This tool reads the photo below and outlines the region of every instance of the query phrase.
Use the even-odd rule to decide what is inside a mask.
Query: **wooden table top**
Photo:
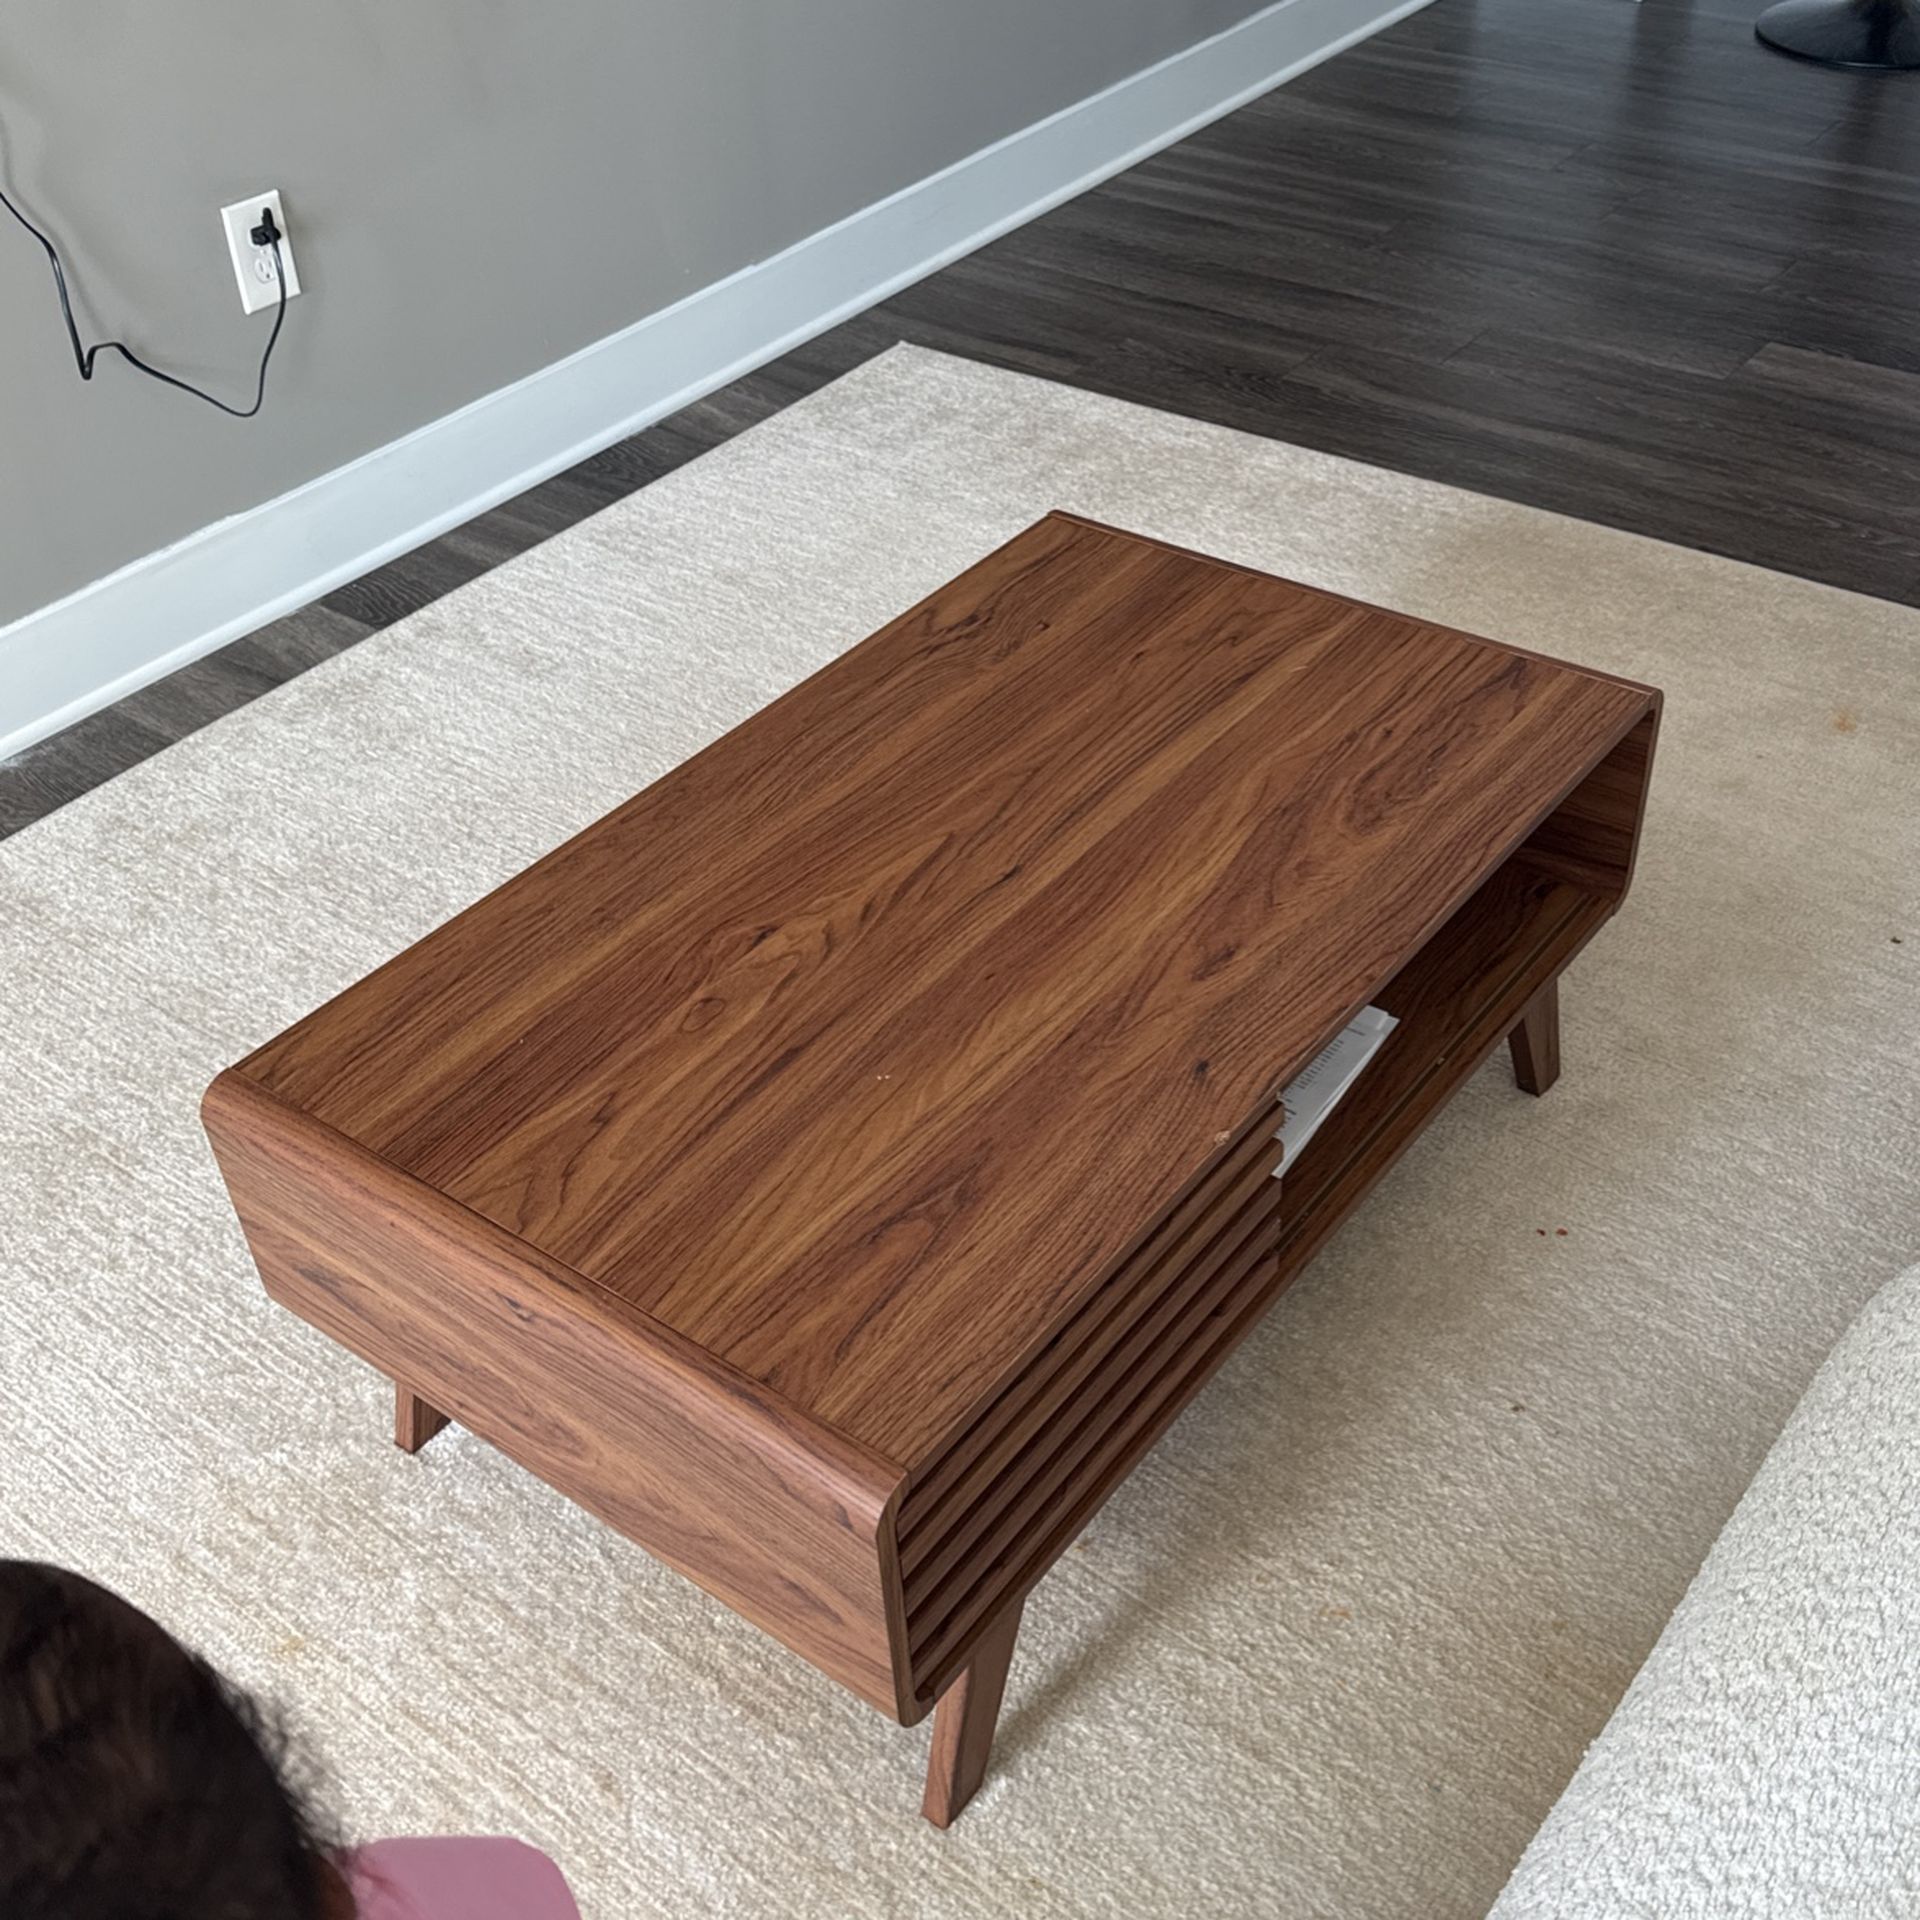
[[[1646,691],[1607,677],[1056,513],[242,1063],[271,1092],[636,1306],[904,1469],[928,1457],[1316,1051],[1646,709]]]

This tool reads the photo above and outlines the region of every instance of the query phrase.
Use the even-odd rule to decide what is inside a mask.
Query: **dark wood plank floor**
[[[1771,55],[1752,40],[1753,0],[1441,0],[1437,4],[768,367],[498,509],[0,766],[0,834],[13,830],[212,718],[679,465],[901,338],[1910,603],[1920,605],[1920,76],[1847,76]]]

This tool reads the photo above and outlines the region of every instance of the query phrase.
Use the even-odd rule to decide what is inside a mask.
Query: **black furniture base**
[[[1920,5],[1914,0],[1782,0],[1761,14],[1754,28],[1759,40],[1778,51],[1823,64],[1856,69],[1893,70],[1920,68]]]

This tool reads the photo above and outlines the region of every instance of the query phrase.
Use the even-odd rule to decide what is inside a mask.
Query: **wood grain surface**
[[[214,1083],[205,1121],[269,1292],[394,1380],[397,1441],[412,1452],[453,1419],[494,1443],[900,1721],[938,1708],[925,1811],[944,1826],[982,1779],[1021,1606],[1035,1584],[1287,1284],[1487,1052],[1509,1035],[1520,1080],[1539,1092],[1557,1070],[1556,977],[1625,897],[1646,800],[1660,707],[1654,691],[1056,513]],[[1278,1144],[1277,1089],[1368,999],[1399,1016],[1386,1045],[1296,1158]]]
[[[1206,1171],[1276,1089],[1650,710],[1647,689],[1055,514],[244,1063],[241,1073],[882,1457],[911,1469],[951,1438]]]
[[[1536,869],[1523,851],[1499,869],[1373,997],[1400,1019],[1386,1045],[1268,1195],[1251,1197],[1200,1241],[1173,1242],[1142,1276],[1122,1269],[1079,1316],[1103,1324],[1089,1336],[1073,1322],[904,1495],[899,1505],[899,1550],[914,1687],[931,1700],[964,1668],[1001,1608],[1028,1592],[1293,1277],[1477,1065],[1617,908],[1620,893],[1582,888]],[[1078,1356],[1064,1364],[1053,1356],[1078,1342]]]
[[[898,1471],[697,1350],[646,1315],[284,1103],[244,1075],[226,1072],[208,1090],[202,1116],[269,1294],[406,1388],[399,1438],[421,1440],[437,1414],[457,1420],[891,1716],[910,1723],[926,1710],[900,1679],[897,1585],[891,1546]]]

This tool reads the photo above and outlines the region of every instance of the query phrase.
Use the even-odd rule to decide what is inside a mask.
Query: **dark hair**
[[[36,1563],[0,1560],[0,1912],[10,1920],[323,1920],[329,1909],[324,1846],[287,1775],[284,1734],[254,1703],[130,1604],[76,1574]]]

